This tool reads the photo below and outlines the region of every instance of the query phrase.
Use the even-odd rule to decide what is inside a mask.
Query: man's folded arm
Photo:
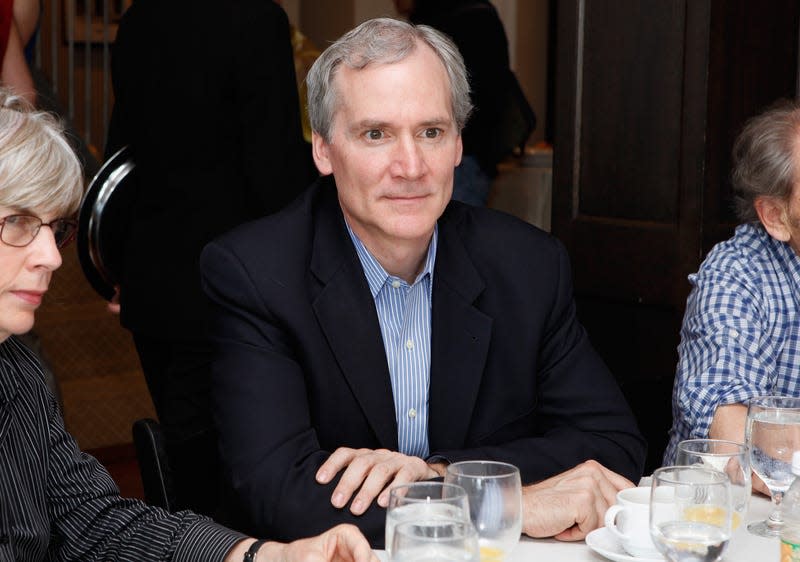
[[[204,288],[211,301],[211,336],[217,351],[212,371],[214,408],[220,437],[221,457],[235,495],[236,507],[245,511],[252,532],[278,540],[291,540],[320,533],[339,523],[356,524],[374,544],[381,544],[385,512],[374,505],[359,517],[351,514],[348,508],[339,509],[332,507],[331,498],[340,475],[325,485],[316,482],[315,473],[332,452],[321,449],[310,419],[307,390],[301,365],[295,360],[292,346],[276,319],[270,317],[248,273],[234,254],[215,242],[205,249],[201,261]]]

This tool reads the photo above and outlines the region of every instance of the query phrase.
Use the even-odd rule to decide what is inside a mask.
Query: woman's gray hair
[[[0,206],[18,210],[65,217],[72,215],[78,210],[83,193],[84,177],[81,165],[65,135],[64,128],[58,119],[52,114],[36,110],[21,98],[4,89],[0,89]]]
[[[388,18],[377,18],[365,22],[344,35],[325,50],[312,66],[306,78],[308,93],[308,110],[311,128],[330,143],[333,121],[338,102],[334,81],[337,70],[341,64],[356,70],[362,69],[371,64],[389,64],[401,61],[411,54],[420,42],[430,47],[437,55],[445,67],[450,82],[452,114],[459,131],[464,127],[472,109],[468,79],[462,56],[453,42],[445,35],[428,26],[415,26],[405,22]]]
[[[800,106],[794,101],[782,100],[763,113],[750,119],[746,124],[734,143],[732,180],[737,215],[742,222],[755,222],[759,220],[754,204],[757,197],[773,197],[788,201],[793,189],[799,178],[796,161],[800,156]]]

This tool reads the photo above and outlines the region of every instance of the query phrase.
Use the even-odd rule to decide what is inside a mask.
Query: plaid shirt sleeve
[[[666,465],[674,460],[677,444],[682,439],[707,437],[710,425],[717,406],[726,404],[743,403],[753,396],[768,393],[780,350],[775,348],[776,341],[772,336],[770,303],[766,302],[765,287],[782,282],[778,274],[772,278],[755,268],[745,256],[728,246],[712,251],[699,273],[689,277],[694,287],[689,297],[681,331],[681,340],[673,396],[673,425],[670,442],[664,460]]]

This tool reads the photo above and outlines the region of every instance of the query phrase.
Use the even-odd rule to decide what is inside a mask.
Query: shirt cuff
[[[208,520],[204,520],[196,523],[188,529],[181,539],[176,550],[174,558],[175,562],[196,562],[200,560],[209,561],[223,561],[225,557],[237,542],[248,537],[244,534],[234,531]]]

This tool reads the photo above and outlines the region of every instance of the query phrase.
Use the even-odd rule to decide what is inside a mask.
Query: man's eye
[[[438,137],[442,134],[442,130],[438,128],[429,128],[425,130],[424,134],[426,138],[433,139]]]
[[[382,131],[377,129],[373,129],[366,132],[366,137],[370,140],[381,140],[384,136]]]

